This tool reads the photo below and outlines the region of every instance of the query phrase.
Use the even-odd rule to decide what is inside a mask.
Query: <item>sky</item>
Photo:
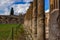
[[[11,7],[15,8],[14,9],[14,13],[15,15],[19,15],[19,13],[24,13],[22,14],[26,13],[27,9],[29,8],[30,4],[29,2],[32,2],[34,0],[0,0],[0,15],[9,15],[10,13]],[[45,12],[49,12],[49,0],[45,0]]]
[[[49,12],[49,0],[45,0],[45,11],[46,13]]]

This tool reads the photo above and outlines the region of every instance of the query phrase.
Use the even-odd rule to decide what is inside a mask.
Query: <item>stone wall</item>
[[[24,19],[24,17],[23,16],[19,17],[21,16],[9,15],[0,15],[0,24],[16,24],[23,23]]]

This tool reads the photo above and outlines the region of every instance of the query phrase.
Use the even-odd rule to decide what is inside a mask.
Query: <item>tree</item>
[[[11,10],[10,15],[14,15],[14,11],[12,6]]]

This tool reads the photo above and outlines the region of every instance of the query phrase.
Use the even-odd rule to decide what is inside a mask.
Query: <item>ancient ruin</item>
[[[14,15],[13,7],[11,10],[11,11],[10,15],[0,15],[0,24],[3,23],[1,24],[6,24],[19,23],[23,23],[24,28],[26,37],[25,36],[26,40],[60,40],[60,26],[59,28],[60,22],[59,24],[60,20],[60,16],[59,11],[60,11],[59,7],[59,3],[60,1],[58,0],[50,0],[50,12],[49,12],[45,14],[44,5],[44,0],[33,0],[33,2],[30,2],[30,6],[25,15],[18,15],[20,16]]]
[[[44,5],[43,1],[45,0],[34,0],[32,4],[31,2],[31,5],[27,12],[25,16],[24,23],[24,27],[25,25],[26,32],[28,36],[27,35],[26,40],[44,40],[45,38],[45,31],[42,29],[45,29],[45,19],[44,6],[42,5]]]
[[[57,24],[54,24],[55,26],[53,26],[53,23],[55,23],[56,22],[57,23],[57,21],[56,20],[58,19],[59,22],[60,22],[59,19],[60,17],[59,16],[60,14],[59,14],[59,3],[60,1],[59,0],[50,0],[50,12],[45,14],[45,12],[44,12],[44,0],[34,0],[30,7],[32,7],[32,8],[29,8],[28,13],[26,13],[26,15],[25,15],[25,19],[24,19],[25,21],[24,21],[24,26],[25,26],[25,28],[28,28],[26,30],[29,30],[27,32],[28,33],[27,40],[29,39],[29,40],[48,40],[49,39],[49,40],[60,40],[60,36],[57,35],[60,35],[60,32],[59,32],[59,26],[56,26]],[[52,29],[52,28],[55,28],[56,29],[56,31]],[[54,33],[56,32],[56,35]],[[32,11],[30,9],[32,9]],[[32,5],[33,4],[33,6]],[[56,28],[56,27],[58,27]],[[49,29],[49,28],[51,28]],[[31,12],[31,13],[30,12]],[[52,21],[51,21],[52,20]],[[56,27],[55,27],[56,26]],[[58,30],[58,31],[57,30]],[[45,37],[46,37],[46,38]]]

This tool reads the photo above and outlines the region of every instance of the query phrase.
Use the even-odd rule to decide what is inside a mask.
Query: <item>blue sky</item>
[[[49,10],[49,0],[45,0],[45,12],[48,12]]]
[[[20,13],[26,13],[26,12],[30,5],[29,2],[33,1],[31,0],[0,0],[0,15],[9,15],[10,14],[10,10],[12,6],[14,8],[14,12],[16,16],[17,15]],[[45,11],[48,12],[49,10],[49,0],[45,0]]]

